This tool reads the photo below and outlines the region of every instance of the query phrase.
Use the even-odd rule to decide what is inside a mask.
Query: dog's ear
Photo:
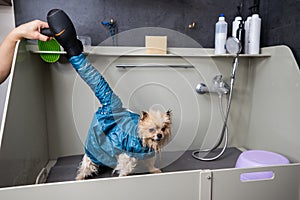
[[[148,112],[144,111],[142,111],[141,115],[140,120],[143,120],[147,118],[148,116]]]
[[[166,112],[166,115],[170,118],[171,118],[172,112],[170,109]]]

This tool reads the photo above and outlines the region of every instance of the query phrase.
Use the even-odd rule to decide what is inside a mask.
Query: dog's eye
[[[166,128],[164,127],[160,130],[164,132]]]
[[[154,128],[150,128],[149,131],[150,132],[154,132],[156,130]]]

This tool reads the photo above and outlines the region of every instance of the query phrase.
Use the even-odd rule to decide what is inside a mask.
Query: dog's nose
[[[160,139],[162,138],[162,134],[157,134],[157,138]]]

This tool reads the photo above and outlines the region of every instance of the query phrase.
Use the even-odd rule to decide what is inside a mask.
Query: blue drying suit
[[[118,96],[113,91],[100,73],[88,61],[82,53],[80,55],[71,57],[69,60],[77,72],[86,83],[88,84],[99,100],[102,106],[98,109],[93,118],[86,141],[85,148],[85,153],[95,164],[108,166],[109,167],[115,167],[117,163],[117,155],[125,152],[130,156],[134,157],[140,160],[149,158],[154,155],[154,150],[143,146],[141,140],[138,136],[138,128],[139,114],[133,113],[122,107],[122,103]]]

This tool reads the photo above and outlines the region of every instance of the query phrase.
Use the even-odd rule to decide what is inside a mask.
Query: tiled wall
[[[241,2],[244,2],[243,16],[245,19],[249,12],[248,8],[252,5],[253,0],[231,0],[229,1],[219,0],[118,0],[39,0],[14,0],[17,25],[36,18],[45,20],[47,12],[53,8],[59,8],[65,10],[72,19],[78,31],[78,35],[87,35],[91,36],[93,45],[97,45],[110,36],[108,31],[99,23],[104,20],[107,21],[113,18],[118,22],[119,32],[142,27],[162,27],[178,31],[189,36],[199,43],[203,47],[214,47],[214,26],[220,13],[224,13],[229,24],[229,33],[231,33],[231,23],[236,13],[236,8]],[[262,46],[266,46],[284,44],[291,47],[297,58],[300,58],[299,38],[297,37],[299,30],[300,15],[299,14],[300,4],[298,0],[260,0],[260,14],[262,18],[262,33],[261,42]],[[193,21],[197,23],[195,29],[189,29],[187,25]],[[135,41],[128,42],[136,45]],[[138,45],[144,45],[143,43]]]

